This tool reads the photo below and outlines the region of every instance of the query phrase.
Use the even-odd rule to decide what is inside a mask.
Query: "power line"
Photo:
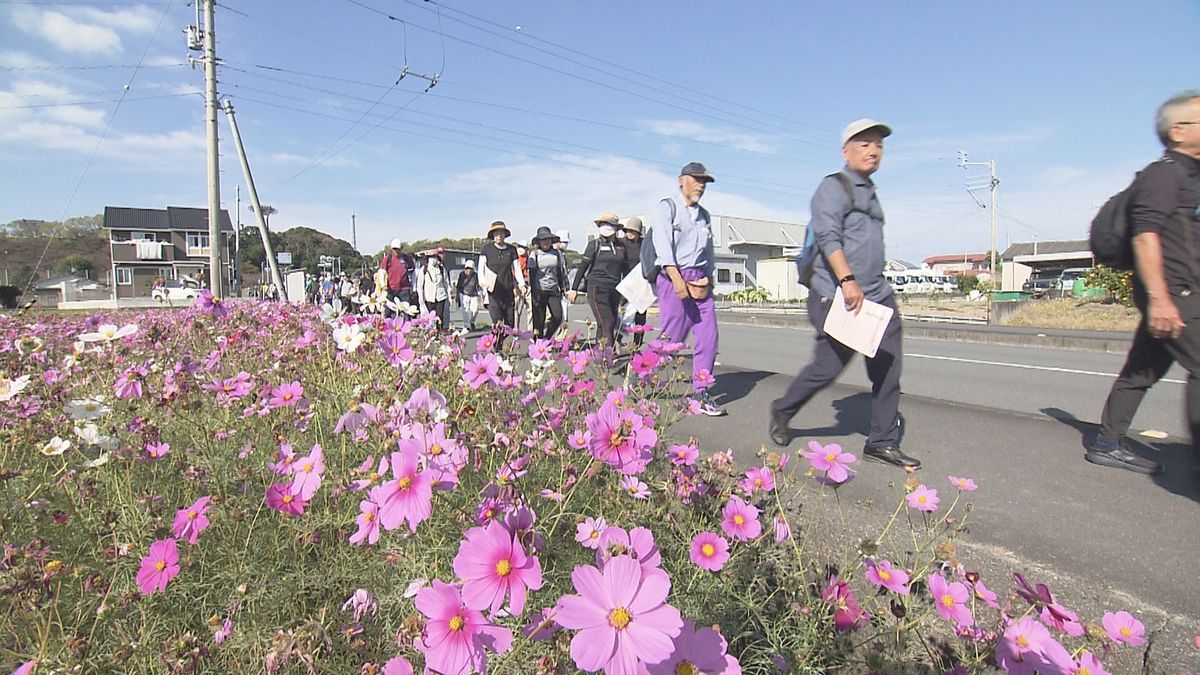
[[[97,105],[109,103],[122,103],[136,101],[154,100],[196,95],[203,95],[201,91],[196,91],[138,97],[122,97],[117,99],[109,100],[74,101],[4,106],[0,106],[0,109],[30,109],[92,105]]]
[[[0,71],[10,72],[33,71],[99,70],[104,69],[133,69],[140,70],[152,68],[164,68],[187,67],[188,63],[172,63],[170,64],[154,64],[150,65],[130,64],[77,65],[37,65],[15,66],[0,66]]]

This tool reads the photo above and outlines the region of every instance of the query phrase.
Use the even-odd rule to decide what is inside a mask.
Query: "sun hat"
[[[615,227],[619,227],[619,218],[617,214],[611,211],[604,211],[592,221],[598,225],[611,225]]]
[[[552,241],[552,243],[559,241],[560,237],[550,230],[550,228],[546,226],[542,226],[538,228],[536,235],[533,237],[532,241],[536,243],[537,242],[548,239]]]
[[[630,231],[634,231],[640,234],[643,234],[643,224],[641,218],[634,216],[629,218],[624,226],[625,230]]]
[[[879,129],[884,137],[891,135],[892,129],[887,125],[879,121],[868,118],[863,118],[851,122],[843,131],[841,137],[843,147],[855,136],[865,131],[872,129]]]
[[[690,176],[698,180],[709,182],[714,182],[715,178],[710,174],[702,163],[696,162],[690,162],[681,169],[680,176]]]
[[[565,244],[569,244],[571,240],[570,234],[569,230],[565,229],[558,229],[555,233],[561,242]]]
[[[475,265],[474,261],[472,260],[467,260],[464,264],[465,268],[472,269],[474,269]]]
[[[486,238],[491,239],[495,233],[501,230],[504,232],[506,237],[511,237],[511,232],[507,227],[503,221],[495,221],[490,226],[487,232]]]

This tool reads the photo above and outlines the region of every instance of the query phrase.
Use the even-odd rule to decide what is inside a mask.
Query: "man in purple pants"
[[[701,163],[693,162],[684,166],[678,180],[679,192],[659,202],[651,233],[660,270],[656,283],[662,336],[674,341],[685,342],[694,332],[695,340],[693,355],[693,387],[702,413],[711,416],[723,416],[727,412],[714,401],[707,388],[713,381],[713,372],[718,345],[718,329],[712,292],[715,263],[710,214],[699,203],[707,185],[715,180]]]

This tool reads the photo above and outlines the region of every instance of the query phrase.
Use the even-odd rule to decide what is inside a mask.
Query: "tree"
[[[1084,278],[1087,286],[1094,288],[1104,288],[1110,301],[1119,303],[1128,306],[1132,306],[1132,280],[1133,272],[1117,270],[1098,264],[1087,272]]]
[[[262,212],[265,223],[269,229],[269,217],[277,213],[277,209],[271,205],[262,204]],[[248,209],[251,213],[254,213],[254,206],[249,204]]]
[[[76,273],[82,274],[90,278],[95,268],[94,264],[91,259],[86,256],[77,254],[66,256],[60,260],[55,267],[55,271],[61,274]]]

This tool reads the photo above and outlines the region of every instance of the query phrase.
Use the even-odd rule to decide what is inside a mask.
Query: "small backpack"
[[[656,264],[657,256],[652,235],[652,228],[647,228],[640,246],[640,263],[643,276],[651,285],[655,284],[662,268]],[[670,211],[670,218],[669,223],[672,228],[672,252],[674,252],[675,244],[675,229],[673,225],[676,214],[676,207],[673,199],[665,199]]]
[[[1129,208],[1133,190],[1142,174],[1138,172],[1129,186],[1109,198],[1099,210],[1091,224],[1089,235],[1089,246],[1097,263],[1116,270],[1134,270],[1134,262],[1129,217]],[[1155,161],[1173,162],[1168,156]]]
[[[802,249],[795,258],[799,283],[806,286],[810,285],[817,257],[821,254],[816,244],[815,237],[811,224],[806,229],[805,241]],[[854,198],[853,187],[849,177],[843,173],[839,172],[826,176],[836,178],[842,186],[851,202],[851,208],[847,215],[856,211],[867,213],[862,209],[858,208]]]

